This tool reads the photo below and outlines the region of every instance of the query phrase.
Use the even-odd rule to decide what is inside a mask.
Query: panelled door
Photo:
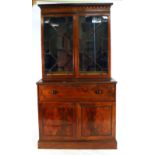
[[[52,102],[48,103],[46,102],[42,102],[44,103],[40,103],[39,110],[39,117],[40,131],[41,139],[44,140],[61,140],[74,139],[75,135],[75,113],[75,104],[74,104],[71,102]]]
[[[78,132],[78,138],[81,139],[93,140],[106,139],[110,139],[115,136],[114,130],[113,130],[115,126],[115,122],[114,118],[115,114],[115,103],[111,102],[80,102],[82,103],[78,103],[78,113],[77,111],[78,117],[77,115],[78,121],[78,126],[77,124]]]

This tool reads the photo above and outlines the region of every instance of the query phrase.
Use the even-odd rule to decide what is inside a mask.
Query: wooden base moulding
[[[52,149],[50,148],[55,149],[117,149],[117,144],[116,140],[109,140],[107,141],[74,141],[66,142],[68,141],[63,142],[53,141],[38,141],[38,148],[43,149]]]

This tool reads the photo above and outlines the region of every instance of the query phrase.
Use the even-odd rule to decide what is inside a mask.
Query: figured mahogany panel
[[[40,122],[42,138],[45,139],[59,139],[72,138],[74,135],[75,117],[75,110],[74,105],[75,104],[63,102],[65,103],[43,103],[41,104],[39,109],[40,111]]]
[[[82,119],[82,133],[81,131],[82,136],[93,136],[110,135],[111,133],[111,108],[110,106],[106,106],[100,107],[95,106],[91,105],[93,106],[82,106],[82,115],[81,117],[85,119]]]
[[[110,83],[104,84],[94,84],[90,83],[91,84],[75,84],[57,85],[39,85],[39,100],[42,101],[48,101],[52,99],[60,99],[58,100],[65,99],[85,99],[85,98],[89,99],[91,98],[97,100],[97,99],[101,99],[107,101],[115,101],[115,84]]]
[[[114,133],[114,126],[115,108],[115,103],[108,102],[98,103],[94,102],[90,102],[88,103],[80,103],[79,105],[79,109],[78,114],[79,114],[78,118],[80,119],[79,122],[79,137],[83,139],[95,140],[96,139],[107,139],[112,138],[112,137]]]

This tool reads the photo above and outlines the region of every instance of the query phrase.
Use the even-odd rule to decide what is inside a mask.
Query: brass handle
[[[98,94],[102,94],[103,93],[102,90],[96,90],[95,93]]]
[[[55,95],[59,92],[57,90],[53,90],[51,91],[52,95]]]

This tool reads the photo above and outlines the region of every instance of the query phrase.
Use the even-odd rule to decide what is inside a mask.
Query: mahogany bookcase
[[[110,32],[111,34],[110,25],[110,10],[112,3],[101,3],[91,4],[85,3],[87,4],[49,4],[39,5],[41,9],[41,36],[42,58],[42,79],[37,82],[38,94],[38,105],[39,127],[39,135],[38,148],[67,148],[74,149],[72,148],[85,149],[117,149],[116,135],[116,82],[111,77],[111,43]]]

